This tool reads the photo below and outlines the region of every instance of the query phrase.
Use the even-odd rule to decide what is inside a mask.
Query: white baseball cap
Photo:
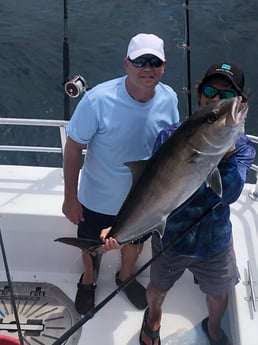
[[[147,54],[151,54],[159,58],[163,61],[165,61],[164,45],[164,41],[157,36],[153,34],[149,34],[141,33],[133,37],[130,41],[128,47],[127,53],[127,57],[128,57],[133,60],[140,56]]]

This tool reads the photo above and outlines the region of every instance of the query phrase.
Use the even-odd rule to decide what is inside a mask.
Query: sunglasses
[[[215,88],[216,87],[205,85],[202,89],[202,93],[203,91],[204,96],[211,99],[219,95],[220,99],[228,99],[237,96],[237,94],[235,91],[231,90],[222,90]]]
[[[138,68],[145,67],[147,63],[148,63],[150,67],[158,68],[159,66],[160,68],[163,63],[163,61],[157,57],[155,56],[149,58],[145,57],[139,57],[133,60],[128,57],[128,59],[134,66]]]

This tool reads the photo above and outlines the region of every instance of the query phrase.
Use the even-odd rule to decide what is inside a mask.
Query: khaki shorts
[[[169,249],[163,253],[152,263],[150,273],[150,280],[152,285],[156,288],[162,291],[168,291],[181,276],[186,269],[190,270],[198,281],[198,283],[202,292],[209,295],[220,295],[231,290],[239,281],[240,277],[236,263],[235,253],[233,247],[233,241],[231,240],[228,249],[212,257],[206,259],[181,256]],[[162,243],[158,234],[153,234],[152,241],[152,252],[153,256],[162,250]]]

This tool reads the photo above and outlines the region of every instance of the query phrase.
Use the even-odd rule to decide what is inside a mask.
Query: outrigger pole
[[[185,16],[186,32],[186,41],[185,48],[187,52],[187,86],[186,91],[188,99],[188,115],[191,116],[192,114],[192,108],[191,89],[191,73],[190,54],[190,36],[189,17],[189,2],[190,1],[186,0],[184,6],[186,14]]]
[[[17,326],[18,338],[19,336],[20,345],[24,345],[23,337],[17,309],[16,304],[15,297],[14,293],[13,286],[8,265],[6,253],[3,239],[1,229],[0,230],[0,246],[2,253],[6,275],[8,283],[9,290],[10,292],[11,302],[13,309],[15,320]]]
[[[64,0],[64,29],[63,50],[63,88],[65,84],[69,79],[69,69],[70,65],[69,58],[69,53],[68,32],[68,17],[67,4],[67,0]],[[70,118],[70,100],[64,89],[64,120],[69,120]]]

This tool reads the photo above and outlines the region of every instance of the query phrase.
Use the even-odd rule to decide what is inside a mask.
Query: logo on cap
[[[221,68],[229,71],[230,69],[231,71],[231,66],[227,64],[222,64]]]

